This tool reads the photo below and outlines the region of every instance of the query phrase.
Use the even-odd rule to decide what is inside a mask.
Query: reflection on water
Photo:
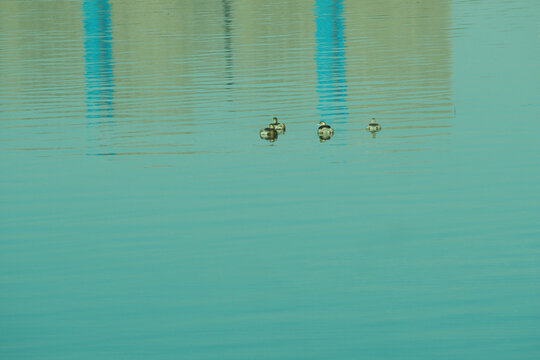
[[[111,132],[113,121],[113,106],[114,84],[110,11],[110,5],[108,0],[87,0],[82,3],[84,34],[86,93],[86,112],[89,149],[88,154],[95,152],[99,155],[115,155],[115,153],[104,149],[111,147],[114,142]]]
[[[318,107],[321,119],[338,123],[344,123],[347,115],[346,94],[347,89],[345,71],[345,27],[343,21],[343,7],[342,0],[316,0],[314,5],[316,28],[316,41],[317,45],[315,58],[317,66],[317,76],[318,74],[317,91],[319,94],[319,103]]]
[[[237,6],[233,0],[208,3],[203,8],[191,2],[163,0],[133,4],[125,0],[83,1],[81,14],[69,14],[84,30],[82,36],[70,25],[69,40],[61,44],[81,44],[84,54],[62,59],[62,67],[50,57],[47,66],[65,69],[52,71],[52,76],[39,64],[32,67],[32,80],[41,82],[43,90],[68,78],[70,86],[85,86],[85,114],[88,125],[87,144],[97,153],[151,154],[208,152],[207,144],[218,143],[234,121],[234,142],[211,151],[243,152],[242,142],[247,141],[258,128],[253,122],[276,113],[292,120],[291,125],[325,120],[336,125],[336,133],[341,134],[335,145],[358,146],[361,135],[350,133],[365,128],[365,121],[375,115],[385,126],[385,137],[399,137],[402,141],[393,143],[395,150],[404,149],[429,136],[447,136],[453,117],[451,80],[450,11],[449,1],[431,2],[423,0],[407,5],[395,0],[381,3],[376,1],[348,2],[336,0],[273,3],[257,0]],[[33,140],[35,148],[69,148],[74,154],[87,153],[88,149],[64,139],[42,137]],[[35,58],[39,49],[54,37],[34,41],[35,46],[25,47],[14,43],[9,46],[22,52],[19,57]],[[77,123],[80,108],[68,106],[70,121]],[[8,17],[2,24],[7,29],[17,29],[15,18]],[[47,104],[32,102],[34,111],[47,110]],[[42,12],[53,13],[55,8],[40,2]],[[46,38],[48,33],[37,27],[33,31]],[[7,83],[16,86],[22,82],[5,78]],[[52,47],[40,52],[59,53]],[[26,132],[16,123],[17,131]],[[30,28],[35,24],[23,22]]]
[[[85,73],[87,90],[86,93],[87,115],[87,119],[100,119],[98,120],[88,120],[92,123],[101,123],[107,118],[112,118],[113,114],[113,79],[112,52],[112,44],[110,14],[110,5],[108,0],[85,0],[82,5],[84,18],[84,33],[85,65],[86,69]]]
[[[38,22],[27,21],[29,17],[4,17],[2,25],[6,32],[18,33],[20,25],[27,28],[38,37],[29,40],[32,46],[21,46],[18,36],[6,39],[15,56],[3,62],[25,69],[4,74],[5,82],[16,89],[7,95],[16,99],[32,95],[15,76],[22,73],[43,89],[55,88],[56,93],[69,94],[71,105],[77,102],[79,93],[70,89],[83,86],[88,145],[98,153],[151,154],[220,151],[243,152],[243,144],[259,127],[253,122],[276,113],[292,120],[291,125],[325,120],[336,125],[336,134],[341,134],[335,144],[358,146],[361,135],[350,133],[365,128],[365,121],[375,115],[386,126],[384,135],[401,139],[393,144],[396,151],[424,142],[427,136],[448,136],[448,128],[453,127],[452,78],[452,54],[450,40],[450,0],[434,2],[422,0],[407,5],[397,0],[350,2],[332,0],[274,3],[257,0],[237,6],[234,0],[207,3],[203,8],[191,2],[162,0],[134,4],[126,0],[83,1],[78,14],[72,4],[64,10],[69,14],[70,22],[53,24],[44,20],[59,10],[50,3],[39,3],[41,12],[48,15]],[[88,149],[76,142],[44,136],[35,138],[16,122],[13,129],[32,140],[35,149],[68,149],[75,154],[87,153]],[[13,116],[27,118],[38,126],[45,126],[36,115],[52,110],[51,102],[36,102]],[[218,143],[234,121],[234,140],[227,148],[208,149],[207,144]],[[78,124],[80,107],[68,105],[63,112],[55,115],[69,118],[70,123]],[[64,42],[53,43],[59,26],[70,30],[61,32]],[[59,50],[75,53],[70,57],[58,58]],[[24,2],[11,0],[4,3],[7,8]],[[31,65],[22,59],[40,58]],[[55,86],[67,81],[69,86]]]
[[[369,0],[367,1],[349,2],[345,16],[353,37],[349,36],[347,42],[348,65],[348,82],[355,85],[348,88],[348,97],[356,100],[349,106],[350,115],[361,120],[362,126],[357,129],[364,129],[366,121],[375,116],[385,128],[385,136],[407,136],[442,135],[447,134],[446,130],[453,122],[452,83],[452,48],[450,38],[451,0],[436,1],[420,0],[409,3],[398,0],[379,1]],[[418,129],[425,129],[421,133]]]
[[[226,82],[228,90],[234,84],[233,69],[233,62],[232,39],[232,17],[231,0],[222,0],[223,5],[224,33],[225,64],[226,69],[225,71],[227,82]]]

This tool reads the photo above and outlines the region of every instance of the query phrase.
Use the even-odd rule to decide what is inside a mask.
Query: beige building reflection
[[[274,115],[276,96],[286,96],[290,91],[282,86],[282,76],[271,78],[267,74],[277,74],[307,66],[312,68],[314,26],[309,2],[282,4],[268,2],[263,0],[243,1],[226,0],[216,1],[181,1],[159,0],[148,2],[134,2],[127,0],[111,0],[114,47],[113,53],[117,70],[115,98],[119,99],[116,109],[120,113],[134,101],[156,98],[155,106],[147,109],[153,115],[167,115],[173,107],[187,121],[208,117],[231,110],[240,110],[249,97],[252,108],[266,109],[267,117]],[[284,48],[295,47],[303,43],[305,48],[300,57],[282,52]],[[260,103],[254,106],[253,95],[264,94]],[[164,96],[175,101],[163,104],[157,99]],[[119,100],[124,97],[130,98],[124,104]],[[204,103],[213,103],[212,109]],[[208,114],[214,108],[217,114]],[[286,110],[276,114],[284,115]],[[312,78],[308,82],[316,78],[314,73]],[[138,89],[137,93],[129,89]],[[233,99],[235,104],[228,104]]]
[[[299,87],[306,86],[312,90],[304,90],[304,109],[317,108],[315,48],[315,22],[313,18],[313,1],[275,3],[262,0],[182,1],[158,0],[151,3],[111,0],[114,45],[113,52],[118,71],[116,75],[117,96],[129,99],[118,103],[118,109],[140,99],[158,98],[166,92],[167,97],[178,99],[178,105],[187,118],[203,101],[190,92],[206,87],[209,101],[220,103],[221,112],[229,106],[220,102],[232,99],[241,110],[248,111],[244,106],[264,91],[264,97],[257,98],[257,107],[269,116],[274,115],[275,103],[288,98],[292,91],[286,86],[293,79]],[[451,11],[450,0],[404,2],[399,0],[377,1],[362,1],[344,0],[343,5],[345,44],[348,121],[368,121],[373,115],[388,127],[397,126],[427,127],[447,124],[453,113],[451,90],[452,61],[450,33]],[[146,110],[157,115],[168,113],[173,103],[162,104],[156,99],[156,106]],[[290,118],[295,116],[295,112],[283,107],[278,115]],[[291,74],[287,76],[272,76],[278,72]],[[296,49],[287,54],[283,49]]]
[[[0,59],[3,69],[0,73],[0,82],[10,86],[1,86],[0,90],[10,89],[1,95],[6,99],[23,100],[31,95],[38,95],[43,100],[32,105],[42,105],[44,111],[47,106],[52,106],[79,97],[82,105],[85,101],[81,96],[85,91],[84,81],[78,82],[74,81],[74,77],[78,75],[84,80],[84,48],[82,39],[83,33],[81,7],[78,2],[27,2],[4,0],[0,2],[0,30],[2,41]],[[31,111],[40,110],[26,106],[18,110]]]
[[[360,117],[367,122],[372,115],[385,125],[385,131],[390,125],[396,127],[435,127],[448,125],[453,115],[451,83],[452,71],[452,59],[450,34],[451,20],[451,0],[434,1],[428,0],[409,1],[394,0],[376,1],[378,0],[362,1],[347,0],[345,4],[346,33],[354,35],[347,37],[347,66],[348,82],[355,85],[348,87],[349,110],[352,116]]]
[[[247,113],[254,117],[253,130],[258,131],[260,123],[275,115],[289,123],[318,122],[316,46],[316,25],[313,8],[315,1],[270,2],[265,0],[176,1],[166,0],[142,1],[110,0],[111,61],[114,72],[114,96],[115,140],[133,147],[172,143],[169,139],[157,140],[150,144],[144,137],[181,134],[200,131],[194,125],[201,121],[220,127],[224,118],[241,121]],[[449,126],[453,115],[451,83],[452,71],[450,0],[405,2],[400,0],[370,1],[343,0],[344,63],[346,88],[347,128],[364,129],[370,117],[376,117],[385,130]],[[9,67],[26,66],[29,72],[19,80],[8,71],[2,74],[2,82],[14,84],[8,98],[24,96],[24,86],[30,82],[39,83],[42,89],[58,89],[58,101],[75,95],[84,109],[85,83],[83,11],[79,2],[35,2],[32,12],[13,1],[1,1],[0,6],[0,30],[4,33],[25,34],[20,37],[8,37],[4,46],[11,53],[2,55],[3,63]],[[66,49],[49,46],[59,35]],[[70,84],[69,89],[57,85]]]

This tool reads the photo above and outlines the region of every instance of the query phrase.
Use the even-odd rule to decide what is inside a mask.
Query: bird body
[[[370,131],[371,132],[376,132],[381,130],[381,126],[377,123],[375,122],[375,118],[372,118],[371,123],[367,125],[366,130]]]
[[[273,125],[274,129],[280,134],[282,134],[285,132],[286,128],[285,124],[283,123],[279,123],[277,117],[273,117],[273,123],[269,125]]]
[[[333,136],[334,132],[334,130],[328,125],[323,121],[322,121],[318,124],[319,126],[317,132],[318,135],[321,141],[324,141],[329,139]]]
[[[275,139],[277,139],[278,134],[276,130],[275,129],[273,124],[270,124],[268,127],[261,130],[260,131],[260,138],[263,139],[271,141],[275,141]]]

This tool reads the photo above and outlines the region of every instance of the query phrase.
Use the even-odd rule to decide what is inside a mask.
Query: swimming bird
[[[322,121],[317,125],[319,125],[317,133],[321,141],[321,142],[325,141],[329,139],[333,136],[334,132],[334,130],[328,125],[323,121]]]
[[[371,132],[376,132],[381,130],[381,126],[377,123],[375,122],[375,118],[372,118],[371,123],[367,125],[366,130],[370,131]]]
[[[275,141],[277,139],[278,135],[277,131],[275,129],[273,124],[269,124],[268,127],[261,130],[260,131],[260,138],[263,139],[267,140],[271,142]]]
[[[275,130],[281,135],[282,134],[285,132],[286,128],[284,123],[279,123],[277,117],[273,117],[273,123],[270,125],[273,125]]]

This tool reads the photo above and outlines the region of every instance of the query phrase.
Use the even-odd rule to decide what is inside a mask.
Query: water
[[[172,1],[132,2],[123,0],[61,1],[4,0],[0,2],[0,310],[0,358],[5,359],[435,359],[538,359],[540,355],[540,170],[538,133],[540,129],[540,4],[535,0],[508,2],[446,0],[406,2],[398,1]],[[273,143],[260,139],[258,132],[276,115],[288,130]],[[315,124],[323,120],[335,127],[335,136],[320,143]],[[373,116],[383,127],[374,135],[364,129]]]

